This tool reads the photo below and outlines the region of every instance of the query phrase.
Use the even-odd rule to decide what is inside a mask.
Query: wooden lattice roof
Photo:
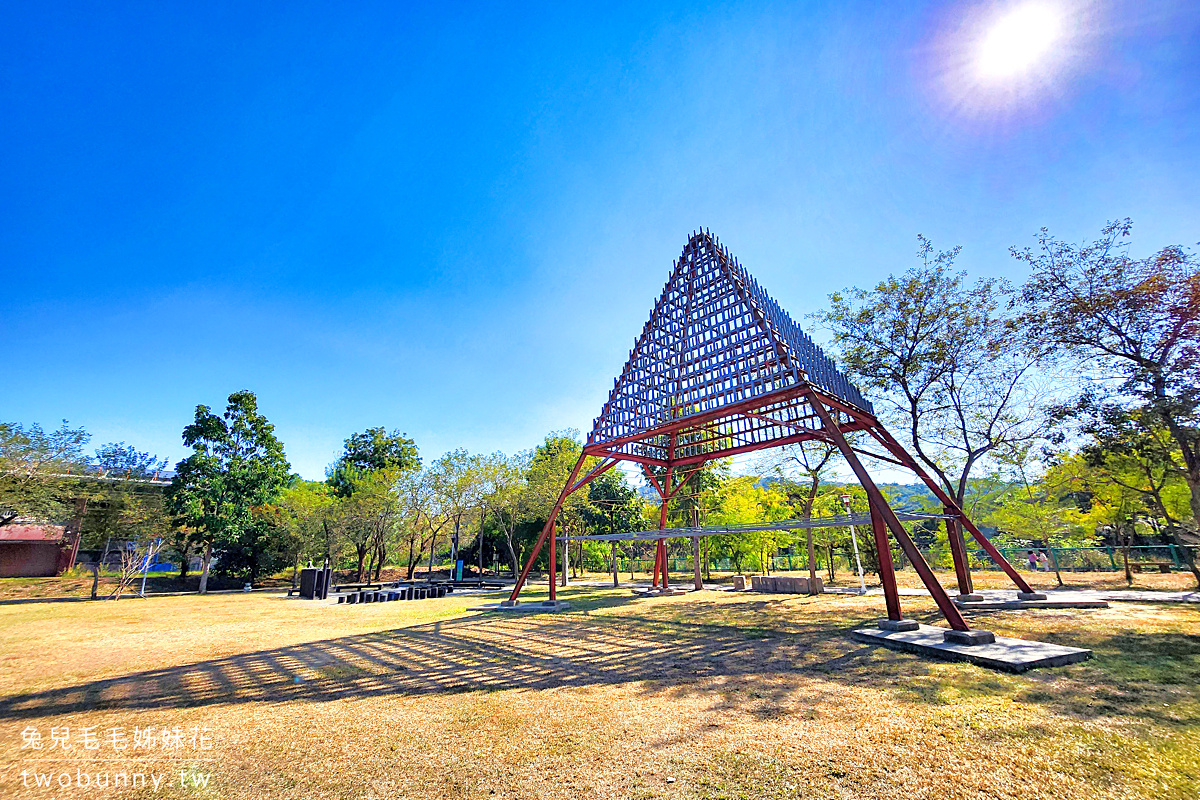
[[[821,430],[806,400],[806,389],[813,386],[826,396],[871,414],[872,406],[852,383],[711,233],[704,229],[690,237],[588,438],[588,450],[650,463],[687,463],[783,443],[809,431]]]

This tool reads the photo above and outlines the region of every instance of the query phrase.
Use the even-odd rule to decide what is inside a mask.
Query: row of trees
[[[1069,245],[1042,231],[1036,247],[1012,252],[1031,272],[1019,289],[989,278],[972,283],[956,267],[960,249],[940,251],[920,236],[917,265],[870,288],[838,291],[817,320],[830,331],[838,361],[877,403],[877,411],[934,479],[978,520],[1011,542],[1050,544],[1169,542],[1181,546],[1200,585],[1192,548],[1200,542],[1200,274],[1195,257],[1181,247],[1167,247],[1146,259],[1128,253],[1129,220],[1108,225],[1095,242]],[[386,566],[401,566],[410,578],[421,563],[431,569],[440,552],[476,565],[500,562],[516,573],[581,451],[572,432],[552,434],[534,449],[513,455],[452,451],[425,465],[412,438],[377,427],[351,436],[323,482],[304,481],[291,474],[282,446],[251,392],[237,392],[220,415],[201,405],[183,437],[193,453],[180,462],[165,494],[138,480],[163,467],[160,460],[122,444],[104,445],[95,458],[108,476],[125,475],[126,486],[74,478],[87,434],[67,426],[48,434],[36,426],[0,425],[0,522],[59,515],[81,496],[93,500],[90,529],[142,540],[161,539],[186,568],[190,554],[202,555],[202,591],[215,556],[218,569],[254,580],[310,559],[351,568],[357,579],[378,578]],[[695,473],[669,509],[671,525],[755,522],[839,513],[846,489],[831,480],[841,462],[828,445],[811,443],[770,454],[750,476],[733,476],[728,463],[712,463]],[[568,533],[629,531],[657,527],[657,506],[615,469],[567,500],[559,526]],[[780,533],[749,533],[706,539],[701,557],[760,569],[779,550],[821,553],[829,568],[849,532],[832,528],[809,537]],[[639,550],[589,544],[570,551],[575,568]],[[928,547],[944,542],[947,533],[916,525],[914,536]],[[924,492],[901,498],[901,505],[937,508]]]
[[[1041,540],[1071,529],[1071,515],[1106,508],[1095,523],[1126,538],[1144,521],[1163,539],[1179,546],[1200,586],[1193,550],[1200,542],[1200,277],[1195,255],[1171,245],[1142,260],[1129,255],[1130,220],[1106,225],[1097,241],[1073,246],[1041,230],[1036,248],[1012,249],[1012,255],[1030,268],[1030,277],[1018,290],[992,279],[971,284],[953,267],[960,250],[938,251],[921,236],[917,266],[868,290],[851,289],[832,295],[829,310],[818,317],[832,333],[841,363],[882,406],[883,418],[902,434],[914,455],[951,495],[965,505],[977,480],[1004,486],[1006,513],[995,521],[1006,528],[1023,521],[1045,530]]]

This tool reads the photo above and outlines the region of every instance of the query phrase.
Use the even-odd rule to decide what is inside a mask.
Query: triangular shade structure
[[[890,552],[888,532],[894,537],[953,628],[967,630],[966,623],[859,458],[860,453],[913,471],[943,504],[960,595],[972,594],[966,550],[957,526],[961,524],[1024,593],[1033,590],[950,497],[879,423],[868,400],[709,232],[702,229],[689,240],[588,437],[580,457],[552,509],[506,604],[513,606],[544,544],[549,543],[550,564],[556,564],[554,526],[566,498],[621,461],[638,462],[661,499],[653,585],[668,585],[666,538],[690,533],[665,529],[668,505],[701,464],[714,459],[817,439],[838,449],[868,494],[872,533],[878,553]],[[889,619],[900,620],[899,594],[890,558],[879,563]],[[555,581],[550,582],[550,604],[555,604]]]
[[[691,463],[795,439],[803,429],[821,429],[807,404],[788,391],[807,383],[853,407],[871,413],[873,407],[850,381],[713,235],[704,230],[690,237],[588,438],[588,444],[647,463]]]

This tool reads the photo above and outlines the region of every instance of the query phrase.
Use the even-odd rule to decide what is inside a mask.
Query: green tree
[[[297,569],[304,558],[319,560],[332,555],[326,537],[327,516],[336,499],[330,487],[325,482],[307,481],[296,478],[290,483],[280,496],[276,504],[282,515],[288,534],[286,543],[292,555],[294,589]]]
[[[901,429],[913,455],[960,507],[964,505],[973,474],[979,466],[1004,458],[1012,449],[1043,438],[1049,427],[1041,388],[1034,379],[1034,370],[1044,354],[1016,329],[1006,312],[1012,295],[998,280],[983,280],[969,287],[964,273],[953,271],[960,248],[935,252],[931,241],[919,235],[919,265],[868,290],[849,289],[830,295],[830,309],[819,317],[831,328],[842,363],[882,405],[881,416]]]
[[[352,435],[344,441],[344,451],[329,473],[329,483],[343,496],[348,496],[353,490],[354,477],[389,468],[398,468],[402,470],[421,469],[421,459],[415,441],[397,429],[389,434],[384,427],[376,427]]]
[[[121,443],[107,443],[96,449],[96,463],[103,474],[114,477],[137,478],[152,478],[167,466],[167,459],[158,457],[147,452],[139,452],[134,446]]]
[[[1200,580],[1190,546],[1200,545],[1200,262],[1181,246],[1167,246],[1145,260],[1130,257],[1126,240],[1133,226],[1129,219],[1107,224],[1098,240],[1077,246],[1056,239],[1044,228],[1038,236],[1038,248],[1012,249],[1013,255],[1033,269],[1021,295],[1027,307],[1021,321],[1023,335],[1066,357],[1087,382],[1070,414],[1081,420],[1083,429],[1098,437],[1101,444],[1125,441],[1152,445],[1164,431],[1174,452],[1157,458],[1158,467],[1177,472],[1189,489],[1188,523],[1173,526],[1171,535],[1187,555],[1194,575]]]
[[[26,426],[13,423],[0,423],[0,527],[22,518],[59,521],[69,515],[71,492],[64,492],[64,482],[70,473],[77,473],[88,463],[82,449],[91,436],[82,428],[73,428],[64,420],[58,429],[47,433],[37,423]]]
[[[783,482],[781,487],[799,519],[811,519],[814,506],[819,493],[821,483],[831,475],[834,458],[838,452],[836,446],[827,442],[811,441],[796,444],[779,449],[764,462],[765,471]],[[814,528],[805,528],[806,558],[810,580],[810,594],[817,594]]]
[[[247,390],[230,394],[224,415],[215,415],[207,405],[197,405],[194,421],[183,430],[184,445],[194,448],[193,453],[176,465],[176,474],[167,490],[168,507],[180,523],[192,530],[204,553],[199,592],[205,594],[214,548],[237,548],[252,571],[258,568],[258,557],[248,558],[247,550],[264,547],[262,521],[255,518],[255,508],[274,502],[289,480],[289,465],[271,424],[258,410],[256,396]]]
[[[542,443],[537,446],[530,457],[526,481],[526,503],[523,529],[531,532],[542,528],[552,508],[579,458],[582,448],[577,431],[567,430],[548,434]],[[584,513],[587,509],[587,494],[577,491],[565,500],[555,525],[560,529],[557,535],[567,534],[584,525]],[[588,459],[583,466],[582,475],[596,463],[596,459]],[[554,571],[557,565],[550,565],[550,572]],[[542,551],[548,559],[548,548]]]
[[[516,538],[530,499],[527,480],[530,452],[521,452],[510,457],[498,452],[484,459],[481,466],[486,478],[486,489],[482,499],[487,511],[494,519],[504,539],[507,560],[514,578],[518,575],[520,568],[518,549]]]
[[[442,509],[450,520],[451,536],[451,567],[452,573],[457,562],[463,526],[481,511],[485,489],[483,483],[484,473],[479,457],[471,455],[464,449],[457,449],[445,454],[432,464],[429,474],[434,490],[440,497]]]

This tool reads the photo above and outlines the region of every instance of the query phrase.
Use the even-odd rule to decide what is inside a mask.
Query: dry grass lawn
[[[1015,677],[965,665],[933,662],[852,642],[847,631],[881,615],[880,598],[773,596],[704,592],[674,598],[639,599],[621,591],[573,588],[564,593],[575,606],[568,614],[513,616],[467,612],[471,597],[360,606],[327,606],[263,594],[0,606],[0,797],[409,798],[795,798],[1194,798],[1200,783],[1200,611],[1196,607],[1122,604],[1103,611],[1008,612],[974,617],[979,627],[1095,649],[1094,661]],[[47,762],[50,728],[65,726],[78,738],[81,728],[181,728],[186,740],[181,749],[84,750],[75,737],[70,762]],[[139,771],[166,776],[159,788],[25,788],[21,771],[92,774]],[[937,624],[930,600],[905,598],[909,615]],[[179,788],[179,769],[212,776],[206,789]],[[22,732],[34,728],[47,740],[41,752],[22,747]],[[192,728],[208,728],[212,750],[186,745]]]

